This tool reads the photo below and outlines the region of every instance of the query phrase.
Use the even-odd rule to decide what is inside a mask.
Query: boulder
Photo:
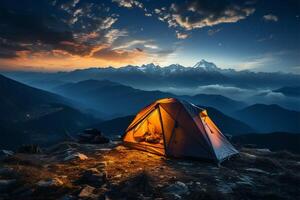
[[[5,167],[4,168],[0,168],[0,176],[3,175],[15,174],[14,173],[14,169],[13,168]]]
[[[89,159],[87,158],[89,157],[84,154],[76,152],[77,153],[73,153],[64,158],[64,161],[79,160],[83,161]]]
[[[58,178],[51,178],[53,179],[41,180],[37,183],[38,186],[43,187],[48,187],[59,186],[63,185],[63,181],[62,181]]]
[[[256,168],[247,168],[244,170],[251,172],[259,173],[264,174],[270,174],[270,173],[260,169]]]
[[[185,183],[178,181],[173,184],[172,184],[165,189],[165,192],[168,194],[172,194],[178,197],[179,196],[186,194],[190,191],[189,190]]]
[[[40,147],[38,145],[34,144],[29,144],[31,145],[23,145],[18,149],[18,153],[33,154],[43,153],[42,152],[42,151]]]
[[[101,172],[97,169],[95,168],[91,168],[91,169],[84,171],[81,176],[77,182],[77,183],[82,184],[87,184],[95,187],[99,187],[105,183],[106,179],[106,174]]]
[[[12,187],[16,182],[16,180],[14,179],[0,179],[0,192],[2,192]]]
[[[79,142],[82,143],[99,144],[103,144],[108,143],[110,142],[109,138],[105,137],[102,133],[102,132],[96,129],[86,129],[82,134],[81,132],[78,136],[79,138]]]
[[[84,187],[80,192],[78,196],[82,198],[90,198],[94,196],[93,191],[94,193],[95,188],[91,186],[88,185]]]
[[[13,151],[5,150],[0,150],[0,160],[3,159],[4,159],[13,155],[15,153]]]

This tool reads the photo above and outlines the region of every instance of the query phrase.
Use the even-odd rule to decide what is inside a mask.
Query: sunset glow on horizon
[[[299,1],[250,1],[244,2],[231,0],[214,3],[206,0],[172,1],[114,0],[101,2],[94,0],[53,0],[29,1],[5,0],[0,3],[1,12],[0,17],[0,70],[11,71],[19,70],[24,71],[67,71],[95,67],[119,67],[129,65],[139,65],[153,63],[162,66],[173,64],[180,64],[186,66],[192,66],[202,58],[215,63],[222,68],[232,68],[238,70],[248,70],[273,72],[278,71],[296,73],[300,73],[300,17]]]

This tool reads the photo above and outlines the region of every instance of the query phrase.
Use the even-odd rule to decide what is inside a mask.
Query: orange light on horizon
[[[92,49],[88,54],[83,56],[79,55],[74,55],[62,50],[56,50],[36,52],[33,53],[29,51],[17,51],[17,58],[4,59],[0,59],[0,70],[9,70],[14,71],[18,70],[31,71],[68,71],[76,69],[82,69],[92,67],[105,67],[110,66],[115,67],[119,67],[130,64],[137,65],[145,63],[145,61],[149,60],[149,56],[145,52],[134,50],[111,50],[106,46],[100,45]]]

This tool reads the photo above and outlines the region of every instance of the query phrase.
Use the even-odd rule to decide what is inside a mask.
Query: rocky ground
[[[266,149],[260,149],[240,148],[241,153],[218,166],[212,163],[197,161],[168,159],[145,152],[128,149],[116,143],[97,145],[80,144],[72,142],[65,142],[44,150],[40,153],[32,154],[5,152],[0,153],[0,199],[59,199],[63,200],[80,199],[187,199],[297,199],[300,195],[300,156],[285,152],[271,152]]]

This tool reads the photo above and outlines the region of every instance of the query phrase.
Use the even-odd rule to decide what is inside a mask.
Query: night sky
[[[193,66],[197,61],[204,59],[213,62],[222,68],[232,68],[238,70],[266,71],[270,72],[279,71],[285,72],[300,73],[300,1],[279,0],[235,1],[201,0],[178,1],[160,0],[33,0],[0,0],[0,70],[25,70],[40,71],[71,70],[79,68],[134,65],[139,65],[153,62],[162,66],[178,63],[187,66]]]

